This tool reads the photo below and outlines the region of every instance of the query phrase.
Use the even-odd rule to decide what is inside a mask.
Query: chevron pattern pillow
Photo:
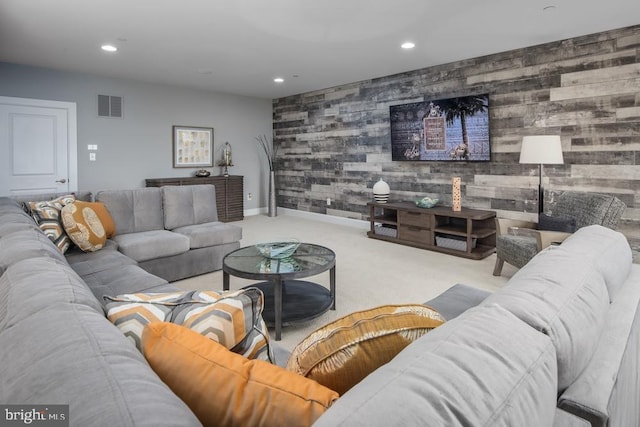
[[[61,219],[61,211],[64,206],[74,203],[76,199],[74,195],[65,195],[52,200],[29,202],[27,205],[32,216],[40,228],[49,239],[54,243],[61,253],[65,253],[72,243],[65,231]]]
[[[268,343],[268,329],[262,317],[262,313],[264,306],[264,297],[262,291],[256,288],[248,288],[220,294],[212,291],[197,291],[192,294],[189,301],[174,310],[173,323],[184,326],[201,334],[223,345],[232,351],[251,359],[273,360]]]
[[[120,295],[116,297],[104,297],[109,301],[106,306],[108,319],[112,322],[141,350],[142,331],[149,322],[171,322],[191,329],[219,343],[234,352],[251,359],[273,361],[273,355],[269,345],[269,336],[267,327],[262,317],[264,297],[261,291],[255,287],[235,291],[220,293],[209,291],[196,291],[165,293],[141,293]]]
[[[148,323],[157,322],[167,322],[171,320],[172,313],[177,304],[184,299],[188,292],[174,292],[172,293],[148,293],[126,294],[115,297],[105,296],[105,299],[112,301],[106,305],[107,311],[107,318],[119,328],[135,345],[140,351],[142,333],[144,328]]]

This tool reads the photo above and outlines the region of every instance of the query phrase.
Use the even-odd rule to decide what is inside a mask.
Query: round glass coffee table
[[[230,276],[264,281],[250,286],[261,289],[265,297],[264,319],[267,324],[275,327],[275,340],[281,340],[281,327],[297,322],[310,320],[324,313],[329,309],[335,310],[335,253],[326,247],[308,243],[301,243],[291,256],[283,259],[267,258],[260,254],[255,246],[243,247],[227,254],[223,260],[223,290],[229,290]],[[296,280],[328,271],[330,272],[330,289],[309,281]]]

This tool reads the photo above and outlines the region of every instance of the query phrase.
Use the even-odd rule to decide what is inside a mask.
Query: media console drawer
[[[404,240],[420,243],[429,242],[433,240],[431,230],[415,226],[400,224],[398,227],[398,238]]]
[[[431,229],[431,223],[432,215],[428,213],[417,212],[409,211],[404,211],[402,210],[398,212],[398,223],[405,225],[411,225]]]

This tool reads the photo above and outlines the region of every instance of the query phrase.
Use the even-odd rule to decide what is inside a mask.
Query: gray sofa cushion
[[[599,273],[603,275],[608,291],[610,301],[614,301],[616,296],[629,275],[632,263],[632,253],[628,242],[624,235],[620,233],[599,225],[591,225],[580,229],[562,243],[562,247],[581,257],[594,266]]]
[[[171,282],[189,277],[203,274],[222,269],[222,261],[225,255],[241,246],[238,240],[232,243],[195,249],[191,249],[187,252],[172,257],[169,261],[164,258],[159,258],[141,262],[138,265],[145,270],[153,274],[163,278]]]
[[[555,415],[556,404],[557,376],[555,350],[548,337],[536,331],[499,306],[479,306],[464,313],[451,322],[447,322],[409,345],[390,362],[379,368],[342,396],[318,420],[314,426],[323,427],[350,426],[551,426]]]
[[[37,257],[53,258],[65,263],[64,256],[46,235],[39,230],[23,230],[17,231],[0,238],[0,271],[4,271],[11,265],[22,260]]]
[[[53,305],[32,315],[0,333],[0,348],[12,350],[0,352],[0,402],[15,404],[69,404],[70,426],[168,426],[197,426],[201,425],[184,403],[173,394],[151,369],[142,356],[120,331],[111,324],[103,315],[84,305],[63,303]]]
[[[142,189],[122,190],[107,190],[98,192],[95,199],[105,204],[116,226],[116,235],[130,233],[164,229],[162,201],[162,193],[160,188],[140,188]]]
[[[114,296],[127,293],[134,293],[144,291],[154,287],[165,285],[167,281],[161,278],[151,274],[136,265],[122,265],[94,272],[83,276],[83,279],[101,304],[105,306],[104,296]]]
[[[24,207],[18,204],[14,201],[4,202],[0,207],[0,213],[3,217],[7,216],[7,220],[3,221],[3,223],[14,221],[18,221],[22,220],[22,222],[29,219],[33,222],[32,216],[25,211]],[[0,200],[9,200],[5,198]]]
[[[120,251],[127,256],[139,262],[154,259],[176,255],[188,251],[190,246],[189,238],[181,234],[165,230],[154,230],[150,231],[140,232],[125,234],[118,234],[113,238],[116,242]]]
[[[513,313],[519,318],[537,330],[549,335],[556,347],[559,377],[558,381],[559,391],[563,390],[573,382],[588,363],[602,332],[606,313],[609,307],[609,295],[603,278],[588,261],[561,246],[552,246],[541,252],[513,276],[506,287],[488,297],[482,304],[498,304]]]
[[[102,250],[95,252],[83,252],[79,250],[66,255],[67,260],[72,268],[82,277],[102,271],[127,265],[137,265],[135,261],[117,250],[117,244],[111,240],[107,240],[107,245]]]
[[[5,197],[0,197],[0,215],[2,215],[3,219],[2,223],[4,224],[12,222],[31,222],[35,224],[31,215],[26,211],[24,206],[15,201]]]
[[[32,230],[40,230],[33,220],[30,220],[30,222],[24,221],[25,222],[14,221],[6,216],[8,215],[2,215],[3,220],[11,221],[0,224],[0,238],[7,236],[12,233],[19,231]]]
[[[214,222],[218,221],[215,186],[211,184],[184,186],[162,186],[164,217],[164,225],[166,229],[171,230],[176,228],[190,225]]]
[[[59,197],[71,194],[78,200],[89,201],[93,201],[93,194],[88,191],[78,191],[76,192],[58,192],[36,193],[22,194],[11,196],[11,200],[12,199],[20,203],[32,201],[51,200],[55,199]]]
[[[211,222],[202,224],[190,225],[176,228],[171,231],[187,236],[189,239],[191,249],[207,247],[236,242],[242,240],[242,228],[235,225],[218,222]]]
[[[88,306],[98,313],[103,314],[102,308],[88,287],[82,280],[65,262],[50,258],[29,258],[11,265],[0,278],[0,330],[6,329],[19,321],[51,306],[63,303],[74,303]]]

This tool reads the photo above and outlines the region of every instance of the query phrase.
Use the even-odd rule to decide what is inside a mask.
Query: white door
[[[76,103],[7,97],[0,97],[0,196],[41,193],[77,191]]]

